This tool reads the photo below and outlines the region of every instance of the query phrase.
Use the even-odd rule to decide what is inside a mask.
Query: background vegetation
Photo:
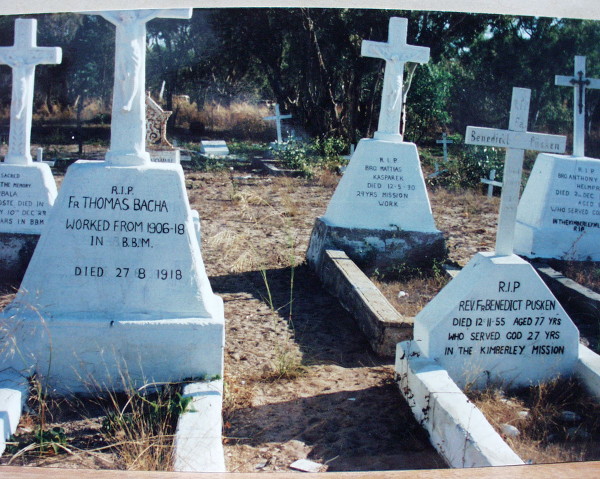
[[[582,20],[390,10],[285,8],[195,9],[191,21],[156,19],[148,24],[147,87],[156,97],[164,80],[166,108],[174,110],[172,125],[177,124],[178,106],[172,103],[172,94],[186,94],[198,111],[239,104],[264,105],[265,101],[278,102],[283,111],[292,113],[297,136],[322,137],[326,135],[344,138],[350,144],[376,130],[384,66],[384,61],[360,56],[361,40],[387,41],[389,17],[400,16],[409,18],[408,43],[431,47],[430,63],[416,69],[408,100],[406,139],[423,143],[432,142],[443,132],[463,134],[466,124],[506,127],[512,86],[532,88],[530,130],[568,134],[571,130],[572,89],[554,86],[554,74],[571,75],[574,55],[587,55],[589,76],[600,76],[600,30],[598,22]],[[38,44],[63,47],[62,65],[38,67],[36,86],[36,107],[42,119],[78,119],[85,122],[105,123],[109,120],[113,69],[114,27],[99,16],[75,14],[38,15]],[[588,126],[591,136],[587,151],[600,153],[600,138],[594,133],[600,117],[600,92],[589,91],[587,104]],[[10,104],[10,68],[0,67],[0,104],[6,113]],[[14,17],[0,17],[0,45],[12,45]],[[233,136],[250,136],[244,127]],[[202,133],[207,124],[194,123]],[[258,127],[249,120],[249,129]]]

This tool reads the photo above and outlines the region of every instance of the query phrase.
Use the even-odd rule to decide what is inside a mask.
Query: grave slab
[[[583,261],[587,260],[600,261],[600,250],[598,246],[600,239],[600,160],[584,157],[576,157],[545,153],[538,155],[519,204],[515,229],[515,253],[531,258],[553,258],[566,260]]]
[[[201,140],[200,152],[205,155],[219,157],[226,156],[230,153],[226,143],[224,140]]]

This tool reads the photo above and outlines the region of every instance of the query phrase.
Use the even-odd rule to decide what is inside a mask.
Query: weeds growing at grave
[[[147,393],[147,391],[156,388],[159,384],[148,384],[141,388],[132,388],[123,393],[110,393],[107,399],[106,416],[102,424],[102,433],[108,442],[112,444],[128,469],[137,470],[170,470],[172,465],[173,439],[178,417],[188,409],[192,399],[182,396],[179,384],[165,384],[159,392]]]
[[[482,412],[490,423],[523,460],[536,463],[594,460],[598,460],[597,441],[600,436],[600,405],[588,394],[577,380],[568,378],[560,378],[539,385],[506,391],[497,387],[492,387],[479,391],[467,391],[468,396]],[[517,427],[518,435],[511,435],[507,429],[507,425]]]
[[[349,161],[343,157],[347,148],[347,146],[343,139],[338,137],[325,137],[321,138],[317,138],[311,141],[304,141],[296,139],[291,139],[284,145],[273,151],[273,157],[282,163],[285,168],[299,170],[304,178],[313,178],[319,170],[337,171]]]

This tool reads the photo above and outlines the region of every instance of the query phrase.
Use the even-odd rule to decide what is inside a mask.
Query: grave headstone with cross
[[[61,60],[61,49],[54,47],[38,47],[36,42],[37,34],[37,21],[33,19],[16,19],[15,24],[15,36],[14,45],[9,47],[0,47],[0,63],[9,65],[12,69],[12,91],[8,153],[0,167],[0,277],[4,280],[20,280],[24,274],[39,237],[46,225],[50,211],[57,195],[57,188],[49,166],[41,162],[33,162],[30,150],[35,68],[38,64],[58,64]]]
[[[168,118],[172,115],[172,111],[164,111],[161,106],[152,99],[148,92],[145,103],[146,105],[146,144],[150,157],[151,161],[159,163],[180,163],[180,150],[172,145],[166,138],[166,131]]]
[[[395,267],[401,262],[416,265],[425,265],[445,255],[445,244],[443,235],[435,226],[415,143],[403,142],[399,132],[402,106],[402,91],[404,66],[406,62],[425,63],[429,57],[429,48],[407,45],[407,20],[402,18],[390,18],[388,42],[363,41],[361,55],[384,59],[386,64],[378,129],[373,139],[361,139],[327,208],[325,215],[316,220],[306,258],[315,270],[319,271],[325,249],[342,249],[361,267],[386,271]]]
[[[532,258],[551,258],[581,261],[587,260],[600,261],[600,249],[598,245],[600,241],[600,160],[586,157],[584,145],[585,133],[586,89],[600,89],[600,79],[586,77],[585,56],[575,56],[574,76],[556,76],[556,85],[572,87],[574,92],[573,107],[574,126],[573,131],[573,155],[569,156],[550,153],[541,153],[537,158],[524,191],[517,215],[515,249],[518,254]]]
[[[282,120],[292,118],[292,114],[281,114],[279,104],[275,104],[275,116],[270,116],[264,117],[263,120],[271,121],[275,121],[276,126],[277,140],[276,145],[283,145],[282,128]]]
[[[85,392],[95,388],[109,388],[116,391],[149,382],[167,382],[196,377],[221,375],[223,364],[223,302],[212,291],[204,266],[196,233],[195,216],[189,205],[181,164],[152,163],[145,149],[145,89],[144,78],[146,23],[154,18],[191,18],[191,9],[104,12],[100,14],[116,25],[116,67],[110,149],[104,161],[77,161],[67,172],[50,221],[39,242],[18,294],[3,314],[23,326],[17,338],[20,353],[11,364],[17,369],[34,368],[46,383],[59,392]]]
[[[513,254],[513,230],[519,194],[524,153],[526,149],[549,151],[562,151],[565,147],[565,137],[526,132],[529,107],[530,90],[514,88],[508,130],[468,127],[465,138],[466,143],[507,148],[495,251],[476,254],[466,266],[415,318],[414,339],[411,345],[402,346],[438,362],[458,385],[473,384],[480,387],[489,383],[501,383],[516,386],[540,382],[571,371],[578,356],[578,331],[564,310],[530,264]]]

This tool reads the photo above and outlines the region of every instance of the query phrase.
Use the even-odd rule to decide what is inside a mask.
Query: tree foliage
[[[156,94],[165,82],[165,97],[168,101],[172,94],[187,94],[201,107],[207,102],[226,104],[235,100],[254,102],[265,100],[278,102],[284,112],[292,112],[297,131],[313,136],[343,136],[351,143],[376,131],[385,61],[360,56],[361,40],[388,41],[388,19],[394,15],[408,18],[408,43],[431,47],[431,59],[426,65],[417,67],[408,96],[406,138],[415,141],[431,141],[443,131],[462,133],[467,124],[506,127],[512,86],[531,88],[530,129],[558,133],[570,132],[573,91],[554,85],[554,76],[572,74],[574,55],[587,55],[589,76],[600,75],[600,54],[596,47],[600,40],[599,22],[578,20],[370,9],[264,8],[196,9],[191,20],[156,19],[148,23],[147,88]],[[78,14],[38,15],[38,44],[63,47],[63,64],[55,66],[39,66],[36,83],[36,106],[57,104],[73,106],[93,97],[109,105],[112,90],[114,43],[114,27],[99,16]],[[600,92],[590,91],[588,95],[588,126],[591,131],[600,119]],[[10,103],[10,68],[2,66],[0,70],[0,102],[6,106]],[[0,45],[12,45],[14,17],[0,17]]]

